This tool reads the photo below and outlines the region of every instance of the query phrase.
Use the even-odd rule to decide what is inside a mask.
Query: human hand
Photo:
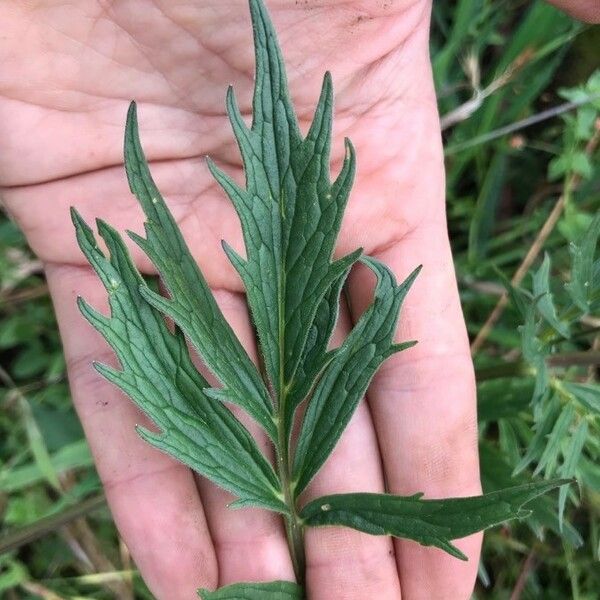
[[[55,1],[35,6],[12,2],[7,10],[9,38],[0,42],[6,68],[1,82],[3,123],[7,123],[0,159],[0,176],[7,205],[25,230],[33,248],[45,262],[65,346],[74,399],[97,462],[117,524],[146,580],[159,598],[189,598],[196,587],[222,585],[240,580],[289,578],[293,576],[282,528],[276,517],[255,510],[227,511],[228,495],[142,443],[133,434],[133,424],[143,419],[130,402],[91,370],[90,361],[110,355],[103,341],[79,318],[74,301],[76,293],[102,307],[105,294],[76,248],[67,210],[74,203],[87,220],[99,216],[124,229],[142,221],[122,173],[120,148],[126,104],[132,97],[138,101],[143,142],[156,179],[232,325],[251,354],[256,352],[240,283],[220,250],[221,237],[241,248],[239,226],[232,207],[211,180],[201,158],[207,153],[233,171],[241,166],[222,106],[226,83],[234,82],[243,112],[249,112],[253,65],[246,4],[222,6],[216,1],[195,5],[132,0],[104,7],[90,0],[68,8]],[[399,339],[420,339],[420,346],[389,361],[380,372],[346,434],[312,488],[311,495],[347,491],[382,491],[384,478],[391,492],[402,494],[424,491],[431,498],[479,493],[474,388],[470,358],[456,291],[445,225],[440,137],[428,59],[428,5],[421,2],[384,5],[373,2],[286,7],[269,2],[289,66],[292,91],[302,122],[307,123],[314,108],[323,70],[331,69],[337,93],[334,159],[341,160],[343,134],[351,137],[357,148],[360,169],[340,239],[340,254],[361,246],[393,268],[401,279],[419,262],[426,267],[403,309]],[[405,598],[467,598],[474,583],[479,542],[477,535],[458,544],[472,558],[468,564],[409,542],[370,537],[351,530],[324,529],[307,532],[307,584],[311,598],[400,597],[400,585]],[[369,299],[369,276],[359,270],[350,281],[351,306],[358,314]],[[338,337],[349,329],[352,314],[343,314]],[[133,251],[141,269],[150,270],[150,264]]]

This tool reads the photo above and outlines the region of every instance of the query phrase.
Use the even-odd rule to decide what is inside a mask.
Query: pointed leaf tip
[[[478,496],[435,500],[424,499],[416,495],[408,497],[365,493],[331,495],[315,499],[303,508],[300,515],[306,525],[313,526],[344,525],[374,535],[388,535],[413,540],[425,545],[436,546],[459,558],[467,559],[451,542],[512,519],[527,517],[531,513],[524,506],[542,494],[569,483],[569,478],[521,485]],[[321,510],[325,504],[327,511]]]

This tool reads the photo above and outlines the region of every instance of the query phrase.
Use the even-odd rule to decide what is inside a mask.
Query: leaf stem
[[[287,436],[285,430],[283,417],[287,393],[283,390],[279,409],[277,461],[278,472],[284,495],[284,500],[289,509],[290,514],[284,518],[288,545],[296,579],[299,585],[304,585],[305,567],[304,537],[303,526],[299,517],[292,488]]]

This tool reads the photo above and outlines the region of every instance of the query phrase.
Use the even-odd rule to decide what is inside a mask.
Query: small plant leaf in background
[[[567,325],[558,319],[552,293],[550,289],[550,258],[547,253],[539,269],[533,276],[533,295],[538,299],[536,305],[539,312],[544,318],[558,333],[564,337],[569,337],[569,330]]]
[[[579,424],[568,442],[568,446],[564,456],[564,461],[560,468],[559,473],[561,477],[570,478],[575,476],[583,448],[587,440],[588,432],[588,421],[582,420]],[[559,503],[558,507],[559,525],[562,531],[564,520],[564,513],[569,486],[565,485],[560,488],[559,493]]]
[[[579,244],[571,243],[570,250],[572,257],[572,262],[571,281],[565,286],[574,302],[585,313],[589,312],[591,296],[593,289],[594,259],[600,233],[600,215],[596,215]]]
[[[513,475],[517,475],[523,472],[530,464],[541,456],[547,443],[547,439],[555,425],[560,414],[560,403],[553,396],[548,402],[542,417],[535,425],[535,434],[529,444],[527,450],[519,463],[515,466]]]
[[[562,441],[568,432],[575,416],[575,409],[570,403],[563,407],[561,412],[546,440],[545,447],[536,467],[533,472],[534,476],[544,471],[547,478],[551,476],[557,464],[561,450],[561,445]]]
[[[570,393],[588,410],[597,415],[600,415],[600,385],[571,382],[564,382],[561,384],[564,389]]]

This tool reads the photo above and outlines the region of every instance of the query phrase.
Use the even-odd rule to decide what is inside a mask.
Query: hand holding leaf
[[[357,251],[335,260],[331,259],[354,174],[354,153],[349,142],[341,171],[332,184],[329,178],[332,102],[331,79],[326,75],[313,122],[305,138],[301,135],[288,92],[283,62],[270,20],[260,0],[250,0],[257,60],[252,127],[245,125],[230,88],[227,99],[228,112],[242,155],[247,179],[244,189],[211,162],[210,169],[233,203],[241,221],[247,255],[243,258],[225,243],[224,249],[243,281],[259,341],[264,373],[256,368],[227,323],[150,174],[139,141],[134,103],[129,111],[125,145],[125,161],[130,185],[146,215],[146,237],[129,234],[157,268],[170,297],[153,292],[139,275],[118,234],[103,222],[98,227],[111,255],[106,260],[87,225],[73,212],[80,246],[109,291],[111,317],[103,317],[82,301],[82,312],[117,352],[123,371],[98,366],[100,372],[133,398],[161,430],[158,434],[140,428],[140,436],[238,497],[234,505],[261,507],[283,514],[297,584],[279,582],[230,587],[216,593],[200,592],[204,598],[301,597],[305,573],[303,530],[309,526],[343,525],[376,535],[392,535],[439,547],[459,558],[467,557],[450,542],[512,518],[523,516],[521,505],[566,481],[524,485],[479,497],[436,500],[380,494],[351,493],[318,498],[303,507],[299,497],[330,456],[380,364],[394,353],[410,348],[414,343],[394,343],[398,313],[419,269],[399,285],[386,265]],[[378,276],[375,297],[339,348],[327,347],[336,321],[340,291],[351,269],[358,259]],[[275,447],[274,467],[226,404],[240,405],[262,428]],[[221,385],[211,387],[194,367],[186,347],[187,337]],[[174,320],[176,331],[168,329],[164,316]],[[296,418],[300,426],[297,440],[292,434]],[[296,411],[305,402],[305,411]]]

